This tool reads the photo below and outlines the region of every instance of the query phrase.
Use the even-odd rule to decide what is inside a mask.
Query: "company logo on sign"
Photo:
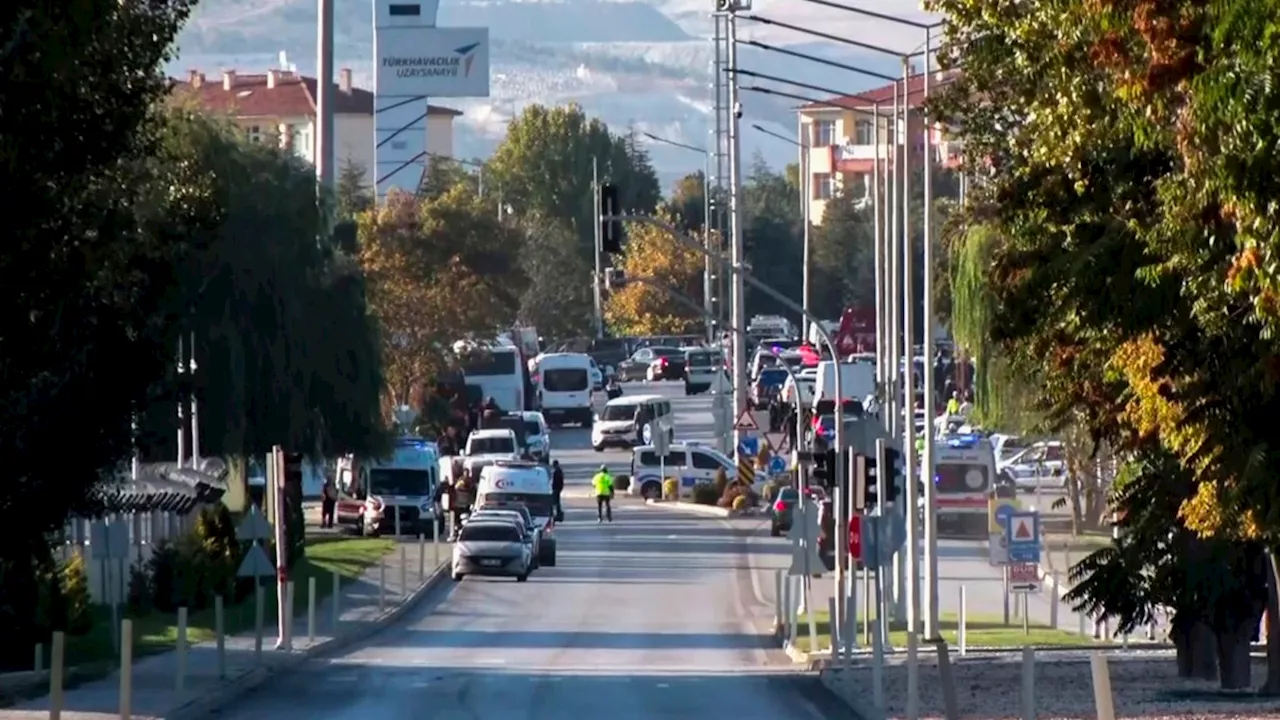
[[[469,78],[475,61],[476,51],[482,43],[476,42],[454,49],[451,55],[399,57],[391,56],[382,58],[383,68],[394,69],[396,77],[405,78],[421,78],[440,77]]]

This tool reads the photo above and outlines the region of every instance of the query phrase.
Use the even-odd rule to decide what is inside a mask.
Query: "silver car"
[[[532,560],[531,569],[536,570],[541,551],[540,543],[541,535],[540,529],[533,522],[527,510],[522,506],[516,505],[508,507],[502,507],[490,505],[485,505],[473,511],[468,522],[510,522],[517,525],[523,534],[526,544],[530,545]]]
[[[514,577],[520,582],[526,582],[532,569],[532,557],[531,548],[519,526],[511,522],[474,519],[463,525],[453,549],[451,575],[455,583],[468,575],[480,575]]]

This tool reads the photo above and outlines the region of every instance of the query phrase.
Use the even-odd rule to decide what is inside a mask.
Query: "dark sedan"
[[[627,359],[618,364],[616,370],[620,381],[632,381],[649,379],[650,367],[658,360],[665,358],[674,364],[678,361],[682,380],[684,365],[684,352],[681,348],[657,346],[639,348]]]
[[[779,492],[771,508],[771,535],[777,537],[790,530],[792,526],[794,513],[799,503],[799,494],[796,488],[790,487],[782,487]]]

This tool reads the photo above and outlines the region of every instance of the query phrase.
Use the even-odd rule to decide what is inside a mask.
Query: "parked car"
[[[655,360],[663,357],[674,358],[678,357],[683,361],[684,351],[676,347],[651,346],[638,349],[629,358],[617,364],[616,371],[619,378],[622,382],[646,379],[650,367]]]

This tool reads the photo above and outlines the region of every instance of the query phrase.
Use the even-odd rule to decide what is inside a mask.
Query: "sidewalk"
[[[187,671],[183,692],[176,689],[177,652],[171,651],[149,656],[133,662],[132,718],[175,720],[200,717],[234,701],[238,696],[267,681],[273,675],[317,655],[338,650],[393,623],[430,589],[448,575],[435,569],[433,544],[425,543],[424,578],[419,576],[419,545],[415,540],[404,542],[381,560],[385,573],[385,605],[380,612],[380,567],[371,566],[359,580],[344,584],[340,590],[338,627],[333,627],[333,597],[317,604],[315,641],[307,640],[306,588],[296,588],[294,602],[299,612],[293,623],[293,651],[276,651],[274,647],[278,633],[275,607],[267,607],[261,663],[255,660],[253,632],[226,638],[226,679],[218,679],[216,644],[204,643],[192,646],[187,653]],[[119,717],[120,674],[114,671],[108,677],[64,691],[62,720],[105,720]],[[32,720],[49,718],[49,701],[46,697],[0,711],[2,720]],[[447,564],[452,547],[441,542],[440,557]],[[405,583],[400,583],[403,568]]]

